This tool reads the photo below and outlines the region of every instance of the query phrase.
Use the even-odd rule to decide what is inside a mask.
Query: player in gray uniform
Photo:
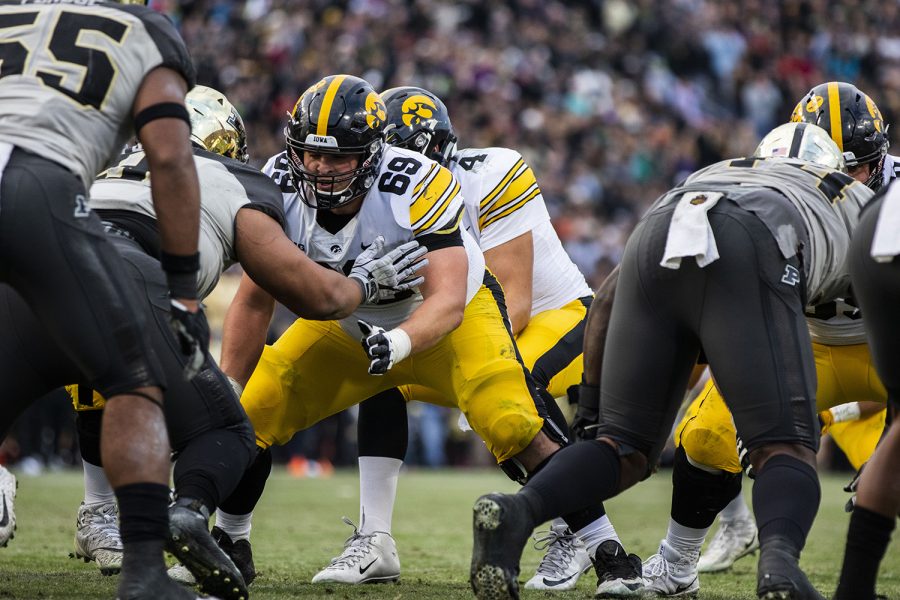
[[[192,598],[196,595],[167,581],[162,551],[167,529],[169,446],[162,409],[165,380],[159,360],[143,334],[148,316],[139,302],[127,266],[104,235],[100,219],[90,208],[87,189],[95,177],[120,150],[125,140],[137,134],[155,171],[152,199],[160,215],[161,260],[166,273],[159,302],[172,305],[171,320],[180,348],[201,360],[207,343],[197,302],[199,196],[196,172],[190,159],[189,122],[183,98],[195,76],[188,53],[170,21],[144,6],[128,6],[87,0],[50,2],[0,1],[0,177],[0,343],[0,375],[5,387],[0,428],[4,432],[33,399],[76,379],[88,381],[111,400],[103,424],[102,453],[106,470],[119,502],[125,555],[118,591],[119,598]],[[3,503],[9,510],[11,500],[4,489]]]
[[[757,593],[761,598],[821,599],[797,563],[818,506],[820,490],[814,462],[820,431],[815,409],[815,367],[803,307],[846,295],[849,281],[845,260],[852,230],[871,191],[842,172],[842,154],[824,131],[810,124],[790,124],[789,145],[773,145],[772,139],[785,139],[785,129],[775,129],[760,145],[760,154],[803,158],[749,158],[723,161],[699,171],[653,204],[628,241],[617,282],[602,363],[599,439],[568,446],[516,495],[485,495],[475,503],[475,540],[471,576],[478,598],[515,598],[519,558],[529,532],[536,523],[582,507],[596,498],[609,498],[649,476],[671,428],[693,366],[703,351],[727,402],[756,476],[754,503],[761,543]],[[647,364],[656,370],[648,378]]]
[[[900,321],[896,313],[900,298],[900,186],[895,182],[869,204],[863,213],[853,239],[849,261],[855,295],[869,324],[868,339],[877,370],[887,390],[891,409],[896,412],[900,407]],[[835,600],[874,600],[876,579],[879,565],[885,554],[900,508],[900,487],[897,475],[900,470],[900,431],[895,423],[890,427],[860,477],[857,500],[850,520],[844,560]]]
[[[229,381],[208,353],[201,372],[190,382],[174,376],[185,367],[171,332],[164,325],[169,307],[159,300],[165,297],[164,274],[160,268],[156,213],[150,198],[150,174],[146,155],[139,145],[124,153],[116,165],[101,173],[91,189],[93,207],[102,220],[110,240],[129,265],[147,313],[153,315],[155,324],[143,331],[157,353],[170,380],[165,414],[173,448],[177,455],[174,476],[176,501],[170,510],[171,539],[168,547],[194,575],[202,590],[227,598],[246,598],[247,592],[243,575],[207,532],[209,514],[229,495],[255,456],[255,440],[252,428]],[[288,307],[307,318],[331,318],[348,314],[364,301],[375,296],[380,285],[395,285],[413,272],[421,265],[405,268],[393,262],[412,262],[406,255],[415,243],[375,260],[379,247],[376,243],[355,262],[348,277],[315,264],[286,237],[283,230],[285,222],[280,190],[266,175],[247,165],[246,136],[240,115],[221,93],[199,85],[186,96],[192,124],[193,154],[201,189],[200,249],[200,298],[210,294],[223,271],[239,260],[249,276],[268,288]],[[79,385],[73,394],[79,413],[78,422],[83,455],[89,464],[99,464],[99,418],[103,400],[86,385]],[[76,537],[76,552],[88,554]]]

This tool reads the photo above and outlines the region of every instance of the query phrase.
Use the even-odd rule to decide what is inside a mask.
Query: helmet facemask
[[[290,136],[290,126],[285,130],[289,171],[296,189],[302,201],[309,206],[318,210],[330,210],[345,205],[366,194],[374,183],[384,146],[382,139],[375,139],[363,148],[338,148],[334,145],[301,142]],[[313,173],[306,168],[303,158],[306,152],[344,156],[349,155],[357,155],[359,159],[356,167],[347,171],[324,174]],[[307,138],[317,139],[329,136],[314,136],[310,134]]]

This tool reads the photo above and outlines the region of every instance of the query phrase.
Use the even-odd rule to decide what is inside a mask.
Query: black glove
[[[372,325],[362,320],[358,320],[358,325],[363,335],[361,342],[364,350],[371,363],[367,372],[372,375],[384,375],[397,362],[401,361],[409,355],[411,348],[409,336],[401,329],[397,328],[388,331],[376,325]]]
[[[186,359],[183,371],[184,376],[187,380],[191,380],[200,372],[204,365],[210,338],[210,330],[201,303],[196,313],[190,312],[187,307],[177,300],[172,299],[169,316],[169,324],[180,346],[180,350]]]
[[[574,419],[571,426],[572,433],[579,440],[592,440],[596,438],[596,432],[599,425],[600,395],[599,386],[583,384],[572,386],[567,390],[570,396],[570,403],[578,403]]]

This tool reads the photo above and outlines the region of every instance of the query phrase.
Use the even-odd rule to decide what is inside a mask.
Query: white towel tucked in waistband
[[[871,255],[877,262],[890,262],[895,257],[900,255],[900,186],[892,185],[885,195],[873,238],[871,250]]]
[[[708,212],[724,194],[717,192],[688,192],[683,195],[676,205],[669,229],[663,258],[660,265],[667,268],[676,269],[680,267],[682,257],[695,257],[698,265],[702,268],[718,259],[719,255],[714,235],[708,220]]]
[[[5,168],[9,159],[14,146],[11,144],[3,142],[0,142],[0,180],[2,180],[2,175]]]

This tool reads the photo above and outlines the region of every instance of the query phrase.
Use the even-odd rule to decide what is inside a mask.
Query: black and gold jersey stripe
[[[479,230],[483,231],[489,225],[515,212],[541,193],[532,169],[525,164],[521,158],[504,177],[495,189],[480,202],[479,219]]]
[[[414,235],[419,235],[439,223],[454,199],[458,197],[460,189],[460,184],[445,167],[439,167],[430,171],[424,182],[418,194],[414,195],[410,207],[410,222]]]

